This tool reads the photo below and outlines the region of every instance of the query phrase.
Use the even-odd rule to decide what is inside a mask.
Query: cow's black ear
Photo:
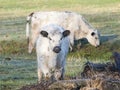
[[[95,34],[95,32],[92,32],[91,35],[94,36]]]
[[[65,30],[63,33],[63,37],[65,37],[69,35],[70,33],[70,31],[69,30]]]
[[[48,32],[44,31],[41,31],[40,34],[44,37],[48,37]]]

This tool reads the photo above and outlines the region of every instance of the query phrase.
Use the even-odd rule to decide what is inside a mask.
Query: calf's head
[[[61,50],[61,46],[63,39],[69,35],[70,33],[70,31],[69,30],[65,30],[62,32],[59,30],[54,30],[50,32],[49,30],[45,31],[46,30],[42,30],[40,33],[43,37],[48,39],[49,45],[49,49],[56,53],[59,53]],[[48,31],[49,31],[49,32],[48,33]]]

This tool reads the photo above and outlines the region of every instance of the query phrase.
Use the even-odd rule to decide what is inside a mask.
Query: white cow
[[[39,30],[40,30],[39,28],[47,24],[53,23],[58,25],[62,27],[67,30],[70,30],[71,34],[70,35],[70,39],[71,49],[72,51],[72,47],[74,44],[74,40],[83,39],[81,38],[86,38],[90,44],[96,47],[100,45],[100,41],[98,32],[89,24],[88,23],[81,15],[73,12],[66,12],[68,11],[62,12],[52,11],[50,12],[35,12],[30,14],[27,18],[26,30],[26,34],[28,41],[29,45],[28,50],[29,53],[31,53],[33,48],[34,48],[35,44],[39,34]],[[31,30],[31,36],[30,33],[30,28]]]
[[[36,44],[37,61],[38,63],[38,81],[40,82],[43,74],[46,79],[48,77],[49,78],[53,76],[54,76],[56,80],[61,79],[65,78],[64,77],[64,71],[65,71],[64,69],[66,61],[66,57],[69,49],[69,45],[70,41],[68,37],[67,37],[70,33],[70,31],[69,30],[65,30],[61,27],[55,24],[48,24],[50,25],[43,26],[40,31]]]

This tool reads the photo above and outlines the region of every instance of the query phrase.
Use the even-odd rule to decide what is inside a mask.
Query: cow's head
[[[89,24],[85,18],[81,17],[81,21],[80,25],[81,27],[80,28],[80,32],[79,30],[80,36],[78,37],[82,37],[87,39],[90,44],[96,47],[100,45],[100,35],[98,31],[97,30],[93,30],[95,29]]]
[[[40,33],[43,37],[48,39],[49,43],[49,48],[47,49],[52,50],[54,51],[52,52],[59,53],[61,50],[61,46],[62,40],[70,34],[70,31],[69,30],[65,30],[62,32],[59,30],[55,30],[57,29],[50,31],[52,30],[42,30]]]
[[[86,37],[89,43],[94,46],[97,47],[100,45],[100,35],[97,30],[90,30],[87,35]]]

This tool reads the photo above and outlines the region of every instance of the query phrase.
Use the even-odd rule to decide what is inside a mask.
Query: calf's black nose
[[[53,50],[55,53],[59,53],[61,50],[62,49],[58,46],[57,46],[53,48]]]

